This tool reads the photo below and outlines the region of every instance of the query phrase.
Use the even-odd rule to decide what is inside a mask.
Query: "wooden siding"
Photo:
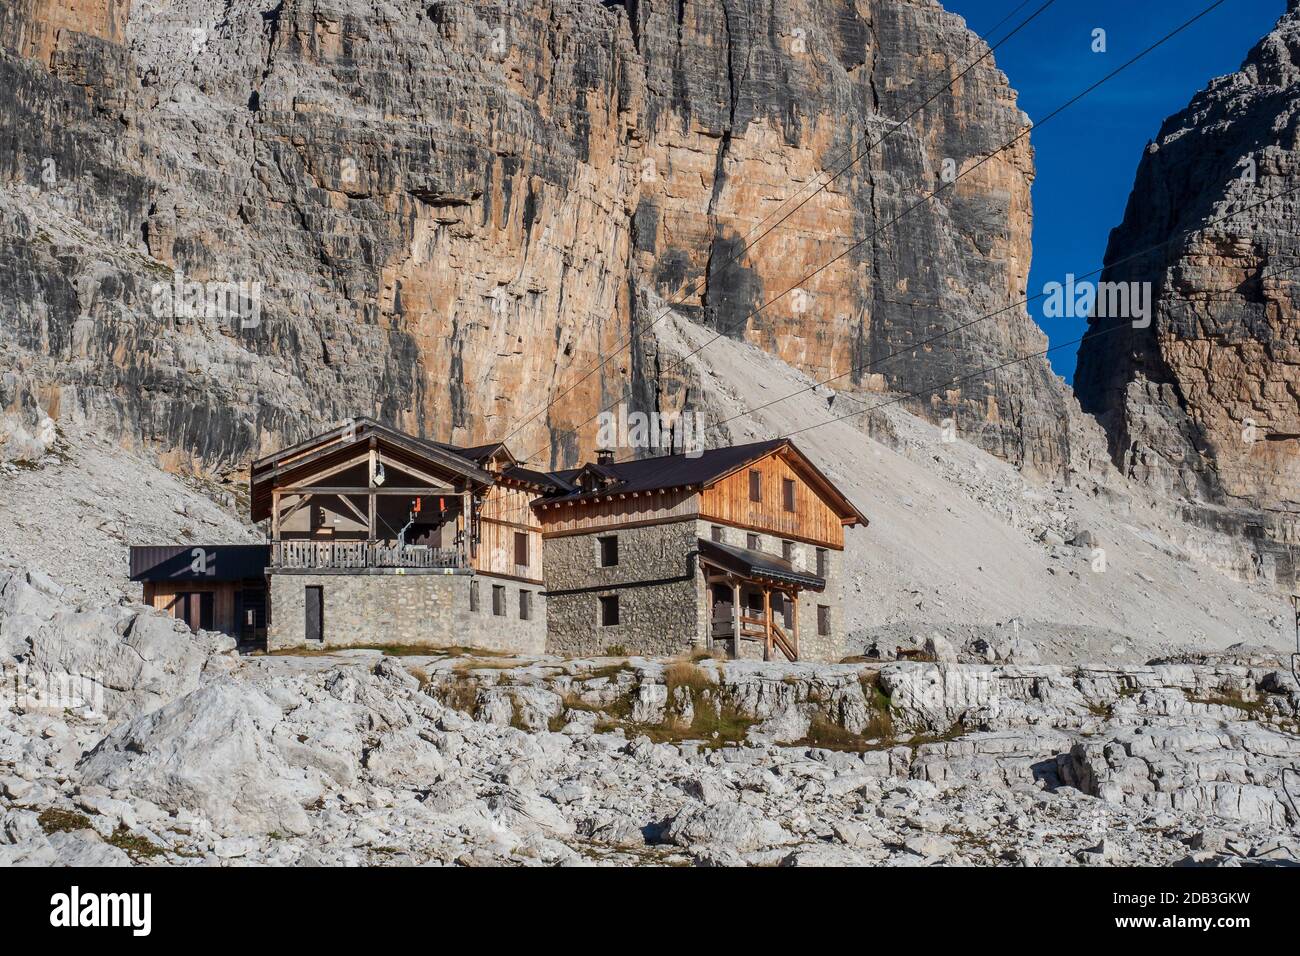
[[[482,502],[479,521],[479,546],[472,566],[483,574],[494,574],[542,583],[542,527],[529,504],[537,496],[536,492],[522,490],[501,485],[493,485]],[[515,562],[515,533],[527,534],[529,561],[525,566]]]
[[[181,617],[177,603],[177,595],[189,592],[214,592],[213,615],[213,629],[229,634],[238,634],[238,623],[236,619],[235,604],[235,595],[239,585],[232,582],[209,583],[196,581],[179,581],[175,582],[146,582],[143,589],[143,603],[177,617]],[[196,611],[186,623],[193,629],[197,629],[200,623]]]
[[[740,470],[700,493],[700,519],[713,521],[840,549],[844,548],[844,529],[841,519],[780,454],[774,454]],[[783,480],[794,480],[795,512],[784,509]],[[760,474],[760,500],[756,502],[750,500],[750,470]]]
[[[544,535],[548,537],[594,530],[695,517],[698,507],[698,493],[693,490],[678,490],[669,492],[652,492],[635,495],[621,495],[615,490],[608,499],[593,500],[547,507],[538,511]]]

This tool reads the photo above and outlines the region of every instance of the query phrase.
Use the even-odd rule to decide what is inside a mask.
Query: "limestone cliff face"
[[[852,144],[879,136],[984,49],[959,20],[928,0],[676,0],[383,3],[326,0],[20,0],[0,17],[0,294],[0,408],[89,421],[127,442],[157,446],[173,466],[221,472],[335,419],[363,412],[435,438],[470,441],[505,435],[603,360],[609,360],[511,440],[538,465],[567,464],[595,443],[595,423],[570,433],[607,403],[671,404],[675,381],[655,355],[648,299],[677,299],[696,320],[749,339],[812,374],[877,392],[923,390],[1043,346],[1041,333],[1016,309],[922,349],[914,342],[1021,297],[1028,268],[1032,156],[1026,140],[890,226],[914,200],[938,187],[945,161],[962,170],[1016,134],[1026,121],[991,57],[760,243],[761,221],[804,184],[839,167]],[[1052,473],[1068,462],[1067,397],[1044,362],[1032,362],[912,402],[1006,458]],[[196,282],[256,284],[254,314],[175,317],[158,292]],[[750,321],[746,315],[857,240],[869,241]]]
[[[1215,80],[1182,111],[1166,121],[1142,158],[1123,222],[1111,233],[1102,280],[1152,282],[1154,305],[1150,327],[1136,329],[1122,319],[1093,319],[1080,352],[1075,387],[1084,410],[1097,414],[1108,434],[1113,460],[1126,473],[1165,493],[1187,498],[1192,513],[1202,504],[1238,509],[1235,518],[1217,514],[1214,522],[1231,524],[1273,553],[1279,585],[1289,585],[1300,543],[1300,197],[1300,10],[1293,0],[1289,11],[1249,54],[1239,72]]]

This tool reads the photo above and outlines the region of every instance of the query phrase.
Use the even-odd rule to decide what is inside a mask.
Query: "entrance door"
[[[307,641],[323,642],[323,586],[310,586],[305,587],[305,635]]]

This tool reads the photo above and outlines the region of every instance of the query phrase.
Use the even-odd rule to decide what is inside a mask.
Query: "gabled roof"
[[[474,446],[457,446],[449,443],[439,442],[431,442],[429,443],[481,465],[499,456],[504,456],[508,464],[512,465],[517,462],[503,442],[488,443]]]
[[[368,448],[372,441],[385,452],[385,456],[396,465],[431,466],[436,470],[456,476],[471,485],[486,486],[494,483],[495,477],[473,460],[437,443],[417,438],[365,417],[357,417],[325,432],[255,461],[250,468],[251,520],[258,521],[270,516],[273,488],[343,461]]]
[[[792,467],[813,485],[846,524],[868,524],[868,518],[788,439],[781,438],[708,450],[694,457],[682,453],[603,464],[591,463],[578,468],[555,473],[555,477],[570,486],[570,491],[549,497],[546,501],[576,501],[595,498],[614,493],[648,492],[690,487],[705,489],[757,461],[777,453],[785,453]],[[599,488],[587,491],[578,485],[585,474],[603,479]]]
[[[555,474],[542,472],[520,466],[513,466],[503,470],[498,477],[506,480],[527,486],[546,495],[565,493],[572,491],[574,487]]]
[[[770,580],[777,583],[794,585],[820,591],[824,590],[826,581],[817,575],[796,570],[790,562],[778,557],[754,550],[732,546],[700,537],[697,542],[700,558],[724,570],[733,572],[745,578]]]

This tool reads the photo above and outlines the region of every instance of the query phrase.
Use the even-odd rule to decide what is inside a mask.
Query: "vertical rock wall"
[[[526,0],[508,5],[447,0],[419,5],[348,0],[138,0],[23,0],[0,18],[0,131],[0,405],[89,422],[129,443],[156,446],[173,467],[222,472],[336,419],[362,412],[439,439],[474,441],[518,431],[510,443],[539,466],[566,464],[595,443],[595,423],[570,431],[610,402],[667,403],[675,382],[656,355],[645,298],[657,293],[728,335],[742,335],[809,373],[873,391],[920,391],[1042,347],[1042,334],[1016,309],[920,349],[915,342],[1021,297],[1028,268],[1032,158],[1026,139],[891,225],[915,201],[938,187],[945,159],[961,170],[1014,136],[1027,121],[990,57],[758,244],[780,203],[884,133],[984,49],[959,19],[926,0],[800,0],[775,7],[752,0]],[[1065,392],[1044,361],[1019,365],[911,403],[1005,457],[1051,474],[1068,462]],[[256,322],[209,316],[179,321],[158,305],[158,290],[188,282],[260,283]],[[752,319],[748,314],[853,243],[867,241]]]

